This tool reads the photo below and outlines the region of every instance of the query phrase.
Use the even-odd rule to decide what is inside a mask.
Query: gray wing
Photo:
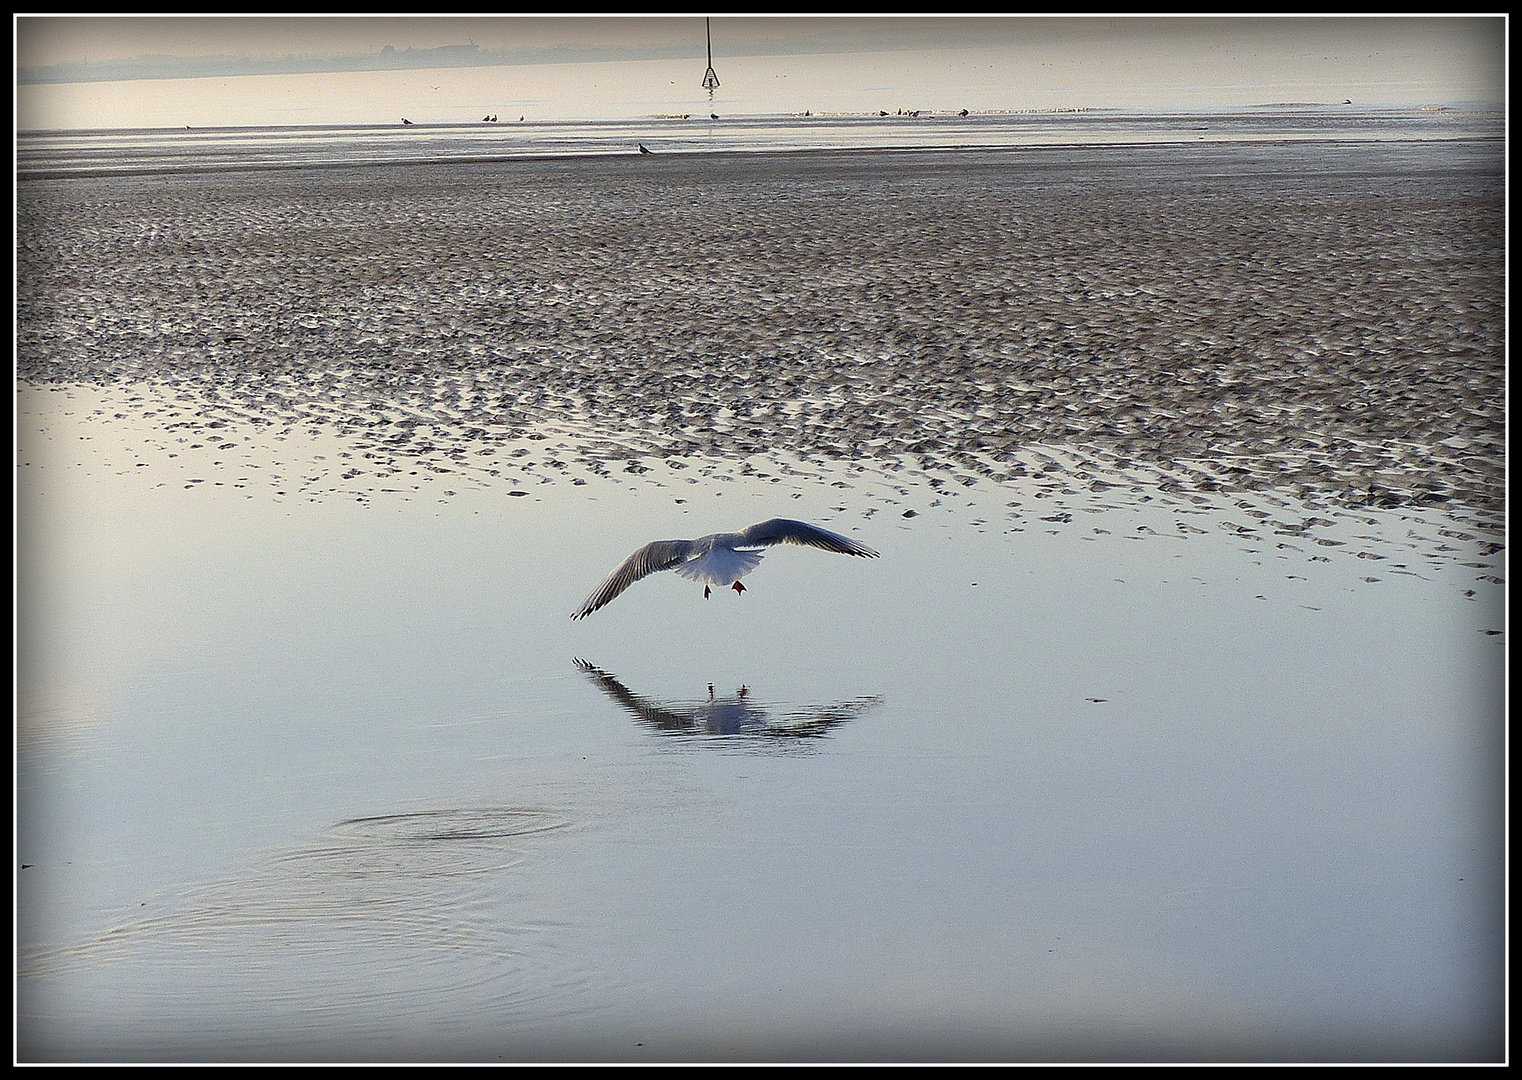
[[[602,690],[642,721],[660,730],[673,731],[687,731],[695,726],[694,718],[665,707],[659,703],[652,702],[629,690],[615,677],[584,660],[578,658],[575,662],[578,668],[592,677]]]
[[[878,552],[855,540],[816,526],[790,519],[775,518],[751,526],[740,533],[743,543],[735,546],[768,546],[781,543],[787,543],[811,546],[830,551],[864,557],[878,557]]]
[[[634,583],[652,573],[669,569],[685,561],[694,542],[688,540],[664,540],[650,543],[636,551],[606,578],[572,615],[572,619],[581,619],[607,604]]]

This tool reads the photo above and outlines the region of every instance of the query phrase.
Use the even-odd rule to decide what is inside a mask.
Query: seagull
[[[883,702],[878,695],[782,712],[755,702],[748,687],[742,685],[730,696],[717,696],[712,682],[707,685],[707,701],[664,701],[648,698],[629,689],[617,677],[578,657],[574,665],[641,724],[656,734],[690,737],[694,735],[757,737],[780,739],[818,738],[846,722],[863,715]]]
[[[638,146],[639,153],[644,154],[652,154],[653,152],[646,147],[643,143],[639,143]]]
[[[737,532],[711,534],[694,540],[664,540],[652,542],[633,553],[599,585],[571,617],[579,620],[606,605],[635,582],[655,572],[672,569],[686,579],[703,582],[705,599],[711,595],[711,586],[729,586],[738,594],[746,591],[739,579],[758,565],[763,554],[755,549],[783,543],[813,546],[824,550],[874,559],[880,554],[862,543],[819,527],[791,519],[773,518]]]

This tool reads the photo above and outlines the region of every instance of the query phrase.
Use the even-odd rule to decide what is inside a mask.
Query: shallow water
[[[570,477],[520,490],[437,475],[360,497],[239,480],[214,445],[145,454],[142,441],[173,402],[133,388],[25,390],[21,399],[20,1053],[24,1060],[1311,1060],[1487,1059],[1499,1052],[1502,589],[1496,539],[1460,509],[1404,507],[1323,513],[1278,496],[1040,489],[1035,480],[955,485],[844,464],[747,462]],[[741,598],[657,574],[581,623],[567,616],[610,567],[644,540],[726,529],[781,513],[850,533],[883,552],[870,562],[793,548],[771,549]],[[257,459],[314,477],[343,439],[232,428]],[[1103,469],[1094,455],[1052,446],[1030,450],[1075,468]]]
[[[726,154],[264,169],[256,134],[127,138],[126,176],[100,169],[88,135],[43,149],[77,174],[18,187],[20,1057],[29,1060],[1490,1060],[1500,1055],[1505,540],[1503,159],[1492,137],[1300,138],[1280,116],[1281,143],[1043,147],[1010,152]],[[772,548],[740,596],[657,574],[581,622],[570,613],[640,543],[732,529],[778,515],[857,537],[881,559]],[[310,164],[294,131],[274,140],[284,164]]]
[[[515,120],[399,124],[215,125],[134,129],[35,130],[17,133],[17,173],[24,178],[94,175],[148,175],[196,170],[294,168],[431,163],[499,162],[520,159],[637,154],[641,144],[657,155],[862,150],[1006,149],[1056,146],[1321,142],[1444,142],[1501,139],[1505,127],[1502,112],[1482,107],[1431,108],[1306,105],[1197,109],[1077,109],[981,110],[963,117],[957,110],[868,113],[719,115],[707,107],[629,118],[579,121]]]

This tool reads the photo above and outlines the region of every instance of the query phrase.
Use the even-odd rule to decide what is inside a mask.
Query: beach
[[[1013,154],[935,154],[580,160],[464,167],[76,181],[24,199],[20,304],[19,375],[28,382],[146,383],[190,397],[203,423],[244,418],[257,425],[315,423],[349,434],[364,454],[357,491],[406,460],[463,468],[536,425],[570,419],[587,434],[558,448],[566,460],[612,468],[654,457],[743,458],[776,450],[836,459],[916,460],[933,469],[990,468],[1022,445],[1083,444],[1168,476],[1179,487],[1273,487],[1334,505],[1460,503],[1494,515],[1503,507],[1502,220],[1495,145],[1436,147],[1045,150]],[[522,482],[510,462],[497,462],[507,483]],[[1418,162],[1453,159],[1451,173]]]
[[[1504,142],[1328,140],[642,155],[72,175],[17,184],[21,1060],[1494,1060],[1499,1047],[1505,550]],[[776,516],[809,520],[883,551],[871,562],[811,550],[770,552],[741,597],[658,574],[581,623],[568,618],[588,591],[640,543],[735,528]]]

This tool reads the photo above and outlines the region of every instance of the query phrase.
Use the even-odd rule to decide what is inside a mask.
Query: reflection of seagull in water
[[[639,723],[657,733],[676,735],[754,736],[797,739],[816,738],[880,704],[882,699],[876,696],[774,714],[771,710],[754,702],[747,687],[741,686],[733,696],[718,697],[709,683],[707,701],[685,702],[662,702],[650,700],[628,689],[614,676],[579,658],[575,662],[578,669],[589,675],[598,687],[631,714]]]
[[[850,538],[799,521],[777,518],[753,525],[740,532],[711,534],[694,540],[665,540],[652,542],[637,550],[609,575],[572,615],[573,620],[583,618],[612,601],[632,584],[652,573],[673,568],[680,576],[704,583],[705,600],[710,594],[712,585],[729,586],[738,593],[746,591],[739,579],[758,565],[763,555],[753,549],[784,543],[812,546],[834,552],[872,558],[880,553]]]

